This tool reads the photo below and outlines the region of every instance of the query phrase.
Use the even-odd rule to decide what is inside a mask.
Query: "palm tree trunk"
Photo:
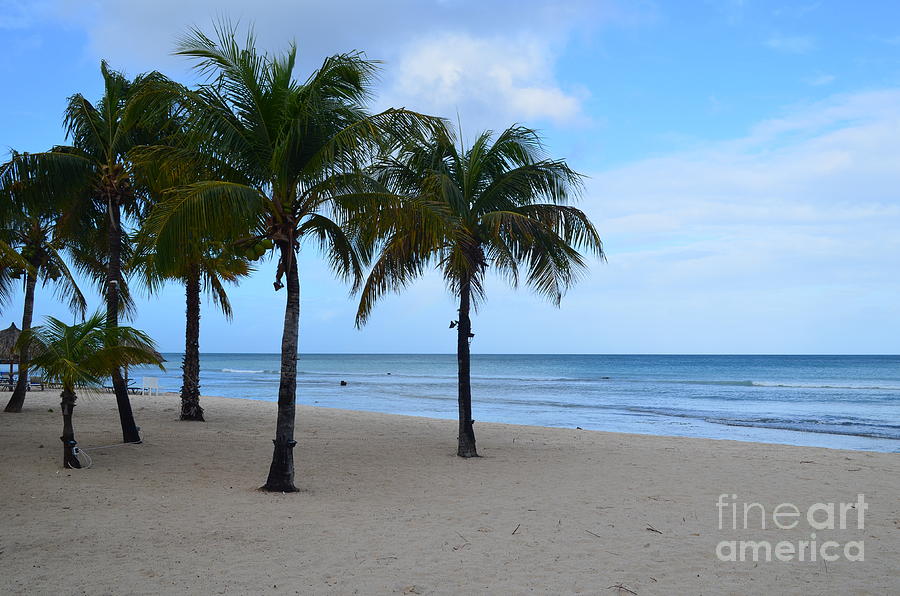
[[[296,254],[290,241],[279,244],[282,262],[286,265],[286,283],[287,295],[281,351],[281,371],[279,389],[277,420],[273,456],[267,481],[261,489],[276,492],[297,492],[294,481],[293,449],[296,444],[294,439],[297,363],[300,307],[300,288]]]
[[[24,402],[28,385],[28,351],[27,346],[23,346],[19,355],[19,371],[17,383],[14,391],[4,411],[10,413],[16,413],[21,412]],[[26,272],[26,283],[24,305],[22,323],[22,331],[24,332],[30,329],[32,323],[35,289],[37,279],[35,275]]]
[[[63,416],[63,433],[60,438],[64,445],[64,451],[63,464],[64,468],[82,468],[75,451],[77,443],[74,437],[74,430],[72,420],[73,410],[75,406],[76,396],[75,392],[70,389],[64,389],[61,393],[61,409]]]
[[[200,393],[199,386],[199,355],[200,311],[201,293],[199,267],[193,266],[185,281],[186,295],[186,317],[185,350],[183,362],[183,384],[181,390],[182,406],[180,420],[204,421],[203,410],[199,402]]]
[[[471,284],[470,280],[463,280],[460,289],[460,306],[459,310],[457,355],[458,359],[458,401],[459,415],[458,456],[466,458],[477,457],[475,436],[473,426],[471,398],[470,363],[470,349],[469,344],[471,332],[470,308],[471,292]]]
[[[109,207],[110,222],[109,226],[108,251],[107,306],[107,325],[114,327],[118,326],[119,295],[121,279],[121,242],[122,238],[120,205],[112,201]],[[127,386],[120,369],[116,367],[111,372],[112,382],[115,394],[123,435],[123,442],[130,443],[140,443],[141,439],[135,423],[128,393]]]

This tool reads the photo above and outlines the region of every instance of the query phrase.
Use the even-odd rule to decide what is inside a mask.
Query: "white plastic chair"
[[[159,379],[156,377],[142,377],[141,390],[141,395],[150,394],[148,395],[153,395],[153,390],[155,390],[158,397],[159,393]]]

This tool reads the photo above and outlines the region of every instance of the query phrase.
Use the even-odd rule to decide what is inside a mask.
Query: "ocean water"
[[[900,452],[900,356],[733,356],[621,355],[472,355],[473,410],[476,421],[484,421],[648,434],[715,438],[891,452]],[[302,354],[298,362],[298,403],[310,405],[452,419],[456,417],[456,355],[374,355]],[[203,394],[273,401],[277,399],[279,356],[275,354],[202,354],[201,359],[201,390]],[[168,372],[133,370],[132,377],[159,376],[163,391],[179,391],[181,354],[166,354]]]

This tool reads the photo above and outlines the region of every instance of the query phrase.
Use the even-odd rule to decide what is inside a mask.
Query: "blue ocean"
[[[891,452],[900,452],[900,356],[751,356],[653,355],[472,355],[473,410],[476,421],[483,421],[661,435],[687,436]],[[403,355],[302,354],[298,361],[298,403],[309,405],[452,419],[456,417],[456,356],[451,354]],[[279,356],[275,354],[202,354],[201,390],[202,394],[275,401],[277,396]],[[132,377],[159,376],[162,391],[179,391],[181,354],[167,354],[167,373],[133,370]]]

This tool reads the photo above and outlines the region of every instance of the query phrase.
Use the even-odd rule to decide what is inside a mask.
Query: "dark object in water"
[[[340,386],[346,386],[348,385],[347,381],[343,380],[340,381]]]

